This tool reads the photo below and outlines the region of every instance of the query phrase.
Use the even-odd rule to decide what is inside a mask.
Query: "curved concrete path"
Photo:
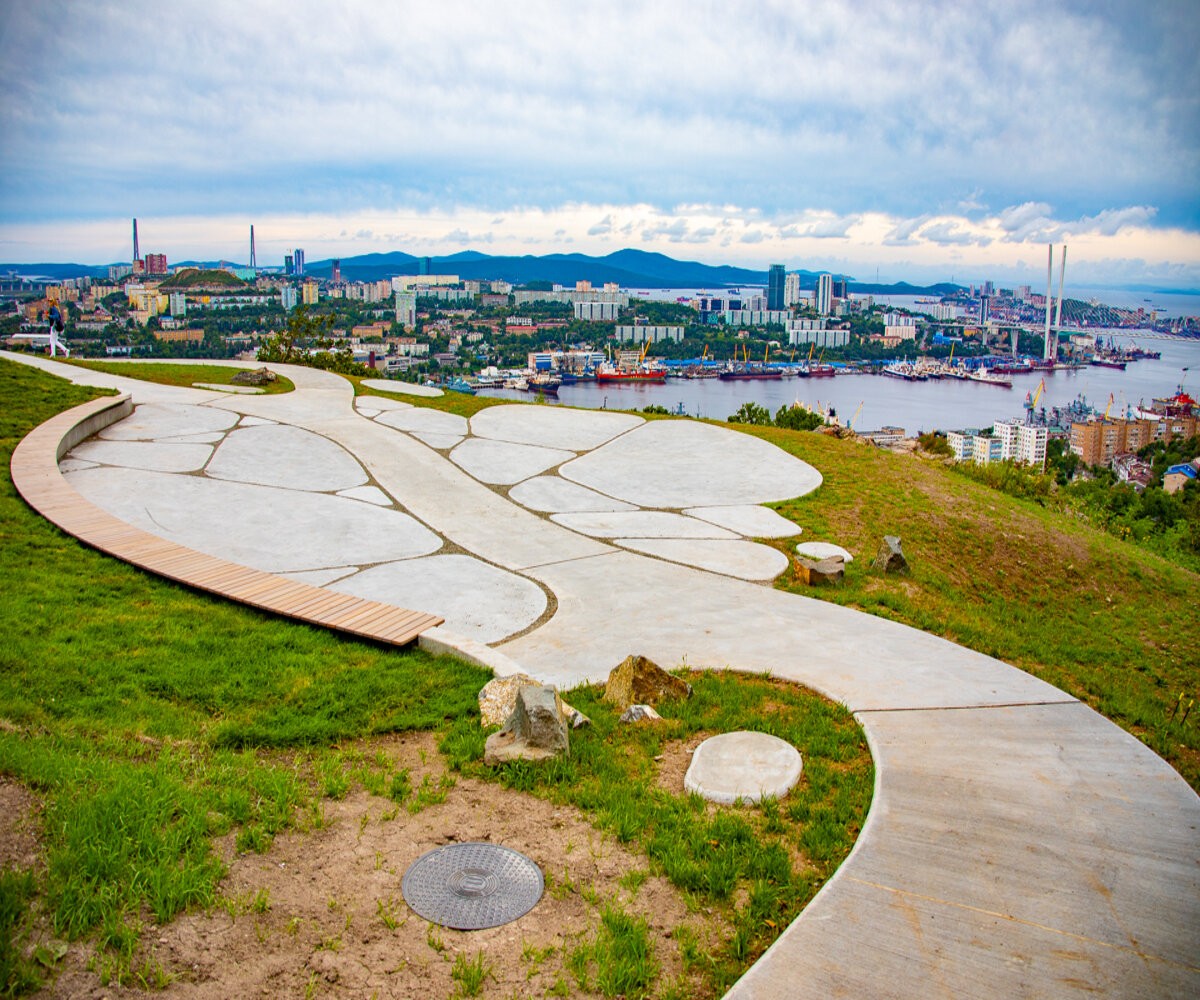
[[[172,390],[69,368],[44,359],[17,358],[74,379],[133,391],[135,401],[183,403],[302,428],[350,451],[384,494],[454,550],[541,588],[549,604],[537,621],[488,646],[442,637],[506,671],[514,664],[559,685],[599,679],[628,653],[637,651],[664,663],[766,671],[804,683],[846,704],[864,726],[876,761],[876,795],[854,852],[804,913],[729,993],[736,997],[1016,997],[1077,996],[1179,997],[1200,994],[1200,800],[1165,762],[1084,704],[1006,664],[894,623],[722,574],[641,555],[567,529],[474,478],[434,447],[356,411],[345,381],[305,369],[287,370],[299,388],[286,396],[230,397],[198,390]],[[597,458],[570,482],[611,502],[647,504],[647,497],[625,496]],[[547,492],[586,502],[588,494],[554,489]],[[697,499],[706,506],[722,506],[720,496]],[[720,463],[708,463],[719,486]]]

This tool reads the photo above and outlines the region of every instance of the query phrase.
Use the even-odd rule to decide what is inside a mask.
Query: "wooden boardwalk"
[[[127,395],[96,399],[51,418],[28,434],[18,445],[11,458],[11,477],[17,490],[29,505],[65,532],[104,553],[181,584],[295,620],[386,643],[401,645],[414,641],[424,631],[444,622],[441,617],[330,591],[207,555],[151,534],[126,523],[84,499],[65,479],[57,466],[61,457],[82,441],[132,412],[132,402]]]

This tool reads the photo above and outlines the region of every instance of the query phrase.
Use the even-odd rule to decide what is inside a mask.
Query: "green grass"
[[[637,1000],[649,996],[658,973],[658,964],[654,958],[645,918],[628,914],[618,904],[608,904],[602,910],[600,927],[593,940],[574,949],[568,957],[568,965],[582,990],[599,992],[607,998],[622,997]]]
[[[451,978],[457,985],[453,996],[458,997],[475,997],[481,994],[485,981],[491,974],[491,965],[486,960],[481,949],[472,960],[461,954],[456,956],[451,972]]]
[[[174,364],[167,362],[108,362],[84,359],[77,359],[67,363],[101,372],[162,384],[189,387],[196,383],[231,384],[233,378],[241,369],[226,366],[196,364]],[[264,394],[277,394],[293,391],[296,386],[288,379],[280,375],[275,381],[261,387]]]
[[[602,700],[602,687],[585,685],[565,693],[565,699],[593,720],[590,726],[572,733],[570,756],[539,764],[518,761],[493,769],[480,764],[485,736],[475,719],[455,722],[440,745],[453,767],[584,811],[599,828],[648,857],[653,871],[664,876],[697,905],[720,914],[731,936],[714,949],[709,964],[695,970],[693,987],[706,995],[723,993],[785,928],[847,855],[863,823],[872,793],[873,769],[862,731],[846,709],[790,683],[728,672],[699,672],[685,675],[695,690],[690,699],[659,704],[664,721],[651,726],[621,725],[613,705]],[[782,804],[771,802],[756,806],[715,807],[696,796],[666,790],[658,784],[656,757],[701,735],[743,729],[771,733],[802,749],[805,766],[802,780]],[[637,989],[624,979],[609,980],[590,969],[607,965],[591,949],[605,940],[602,935],[573,957],[572,974],[610,996]],[[601,922],[613,932],[616,919],[610,906]],[[547,877],[551,895],[566,887],[566,882]],[[635,891],[641,880],[632,878],[626,887]]]
[[[1200,662],[1194,652],[1200,620],[1200,575],[1066,515],[1046,510],[1034,501],[1013,498],[954,474],[937,463],[889,453],[818,434],[771,429],[742,428],[814,464],[824,475],[824,485],[810,496],[772,506],[804,528],[804,540],[828,540],[844,546],[855,555],[841,588],[805,588],[787,574],[777,586],[903,622],[1013,664],[1080,698],[1136,736],[1171,763],[1195,790],[1200,788],[1200,709],[1182,723],[1182,710],[1170,715],[1179,699],[1200,701]],[[869,565],[885,534],[900,535],[912,571],[908,577],[881,577]],[[778,546],[791,552],[791,540]]]

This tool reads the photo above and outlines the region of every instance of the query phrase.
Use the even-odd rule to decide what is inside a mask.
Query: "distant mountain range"
[[[692,261],[680,261],[662,254],[627,248],[602,257],[579,254],[551,254],[539,256],[492,256],[475,251],[430,257],[431,273],[454,274],[463,279],[503,279],[517,285],[538,281],[571,286],[584,279],[596,286],[612,281],[629,290],[675,288],[721,290],[727,288],[766,286],[767,272],[726,265],[714,266]],[[339,259],[343,280],[369,281],[419,273],[422,258],[399,251],[387,253],[373,253]],[[109,267],[57,263],[21,264],[0,264],[0,276],[12,273],[23,276],[60,279],[83,276],[105,278]],[[858,282],[848,279],[848,290],[859,293],[903,295],[945,295],[961,289],[950,282],[921,287],[904,282],[888,284]],[[307,262],[306,274],[329,279],[332,272],[332,259]],[[803,289],[813,289],[821,272],[798,269]],[[218,267],[221,263],[188,261],[178,263],[200,267]]]

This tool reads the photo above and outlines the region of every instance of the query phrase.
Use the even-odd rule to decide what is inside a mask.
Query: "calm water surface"
[[[956,380],[942,380],[912,383],[882,376],[840,375],[834,378],[750,382],[674,379],[658,385],[604,385],[586,383],[560,388],[557,404],[577,407],[634,410],[653,404],[701,417],[724,420],[750,400],[774,411],[797,400],[812,405],[832,405],[845,422],[862,407],[853,425],[859,431],[870,431],[886,425],[903,427],[910,436],[923,431],[987,427],[999,419],[1023,416],[1026,393],[1035,390],[1042,375],[1013,375],[1013,389]],[[1112,415],[1124,413],[1126,407],[1173,393],[1180,383],[1194,395],[1200,394],[1200,341],[1141,337],[1124,331],[1113,333],[1118,344],[1134,343],[1162,353],[1162,359],[1131,362],[1124,371],[1092,367],[1049,374],[1038,407],[1065,406],[1080,395],[1103,411],[1113,395]],[[527,400],[529,394],[496,390],[485,395]]]

